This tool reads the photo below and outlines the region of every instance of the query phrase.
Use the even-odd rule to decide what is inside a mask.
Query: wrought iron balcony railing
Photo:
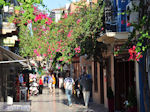
[[[107,32],[122,32],[126,31],[126,23],[123,23],[122,25],[122,19],[126,20],[126,15],[121,15],[121,10],[120,12],[117,10],[118,9],[110,5],[108,6],[106,6],[105,9],[105,28]]]

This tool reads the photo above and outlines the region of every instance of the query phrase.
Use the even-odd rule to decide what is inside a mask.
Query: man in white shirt
[[[73,78],[70,77],[70,73],[68,72],[67,71],[67,76],[69,77],[65,78],[64,82],[64,86],[65,90],[68,100],[68,105],[71,106],[72,106],[71,95],[72,97],[72,91],[74,83],[74,82]]]

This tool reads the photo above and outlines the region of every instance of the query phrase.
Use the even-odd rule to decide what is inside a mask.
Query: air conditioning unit
[[[139,0],[136,0],[129,2],[127,6],[126,5],[126,9],[127,11],[131,11],[131,13],[129,14],[127,14],[127,21],[131,23],[137,23],[138,21],[139,16],[139,12],[134,11],[134,6],[137,6],[135,7],[139,6],[139,2],[140,4]]]

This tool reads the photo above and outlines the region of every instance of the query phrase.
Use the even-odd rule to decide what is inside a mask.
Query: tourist
[[[82,90],[84,101],[86,107],[88,107],[88,105],[90,97],[90,93],[92,90],[92,77],[91,79],[90,75],[86,74],[86,73],[85,71],[81,79],[80,80],[80,86],[82,86]]]
[[[70,73],[68,71],[67,73],[67,78],[65,78],[64,82],[64,86],[67,97],[68,101],[68,105],[71,106],[72,106],[72,102],[71,99],[72,93],[74,82],[73,78],[70,77]]]
[[[39,83],[39,94],[42,94],[43,86],[43,81],[41,77],[40,76]]]
[[[55,74],[52,74],[52,78],[53,80],[52,85],[53,93],[55,93],[55,89],[56,79],[54,75]]]
[[[52,91],[52,85],[53,79],[51,75],[52,74],[49,74],[48,79],[48,86],[50,90],[50,94]]]

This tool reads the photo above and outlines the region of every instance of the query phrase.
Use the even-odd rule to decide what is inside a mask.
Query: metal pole
[[[0,61],[0,64],[10,63],[23,62],[28,61],[26,60],[14,60],[12,61]]]

